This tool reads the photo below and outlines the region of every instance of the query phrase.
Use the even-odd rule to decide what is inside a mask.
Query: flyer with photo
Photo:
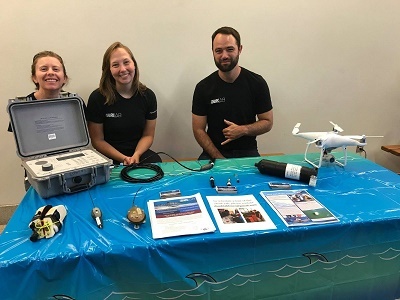
[[[275,225],[256,199],[253,195],[237,195],[233,196],[208,196],[206,197],[209,203],[219,229],[221,233],[257,230],[263,230],[276,229]]]
[[[148,203],[148,207],[151,223],[152,235],[154,239],[175,236],[206,233],[209,232],[214,232],[216,229],[205,206],[201,196],[198,192],[197,194],[190,196],[179,197],[155,200],[150,200]]]
[[[332,213],[305,190],[282,190],[278,191],[263,191],[259,193],[276,212],[286,225],[287,226],[301,226],[318,224],[335,222],[339,221]]]

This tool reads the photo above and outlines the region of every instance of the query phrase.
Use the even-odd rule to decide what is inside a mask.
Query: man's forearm
[[[245,131],[245,135],[250,136],[257,136],[265,133],[270,131],[272,127],[272,122],[268,120],[259,120],[251,124],[244,125],[246,129]]]
[[[202,147],[204,151],[208,153],[208,155],[212,157],[213,158],[225,158],[215,146],[208,135],[205,131],[196,131],[194,135],[196,140],[201,147]]]

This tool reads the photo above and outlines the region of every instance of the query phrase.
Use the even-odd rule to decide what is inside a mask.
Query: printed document
[[[207,196],[207,199],[210,205],[220,231],[222,233],[245,231],[258,230],[265,230],[276,229],[275,225],[256,199],[253,195],[236,195],[234,196]]]
[[[301,226],[326,223],[337,222],[339,221],[332,213],[305,190],[282,190],[278,191],[264,191],[260,192],[261,195],[274,210],[287,226]]]
[[[205,206],[201,195],[198,193],[191,196],[168,198],[167,199],[151,200],[148,203],[148,207],[151,223],[152,235],[154,239],[176,236],[214,232],[216,229]]]

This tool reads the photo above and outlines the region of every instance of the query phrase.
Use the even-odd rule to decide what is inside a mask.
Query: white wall
[[[30,93],[34,87],[30,79],[30,67],[33,54],[43,50],[53,50],[63,57],[71,80],[67,90],[79,93],[86,101],[91,91],[97,87],[100,76],[102,55],[113,41],[121,41],[132,49],[140,67],[142,81],[156,92],[159,105],[159,115],[154,150],[167,152],[175,157],[195,157],[201,152],[191,132],[191,101],[195,84],[215,69],[211,51],[211,34],[216,28],[227,25],[236,28],[242,35],[243,50],[240,60],[241,65],[263,76],[269,84],[273,101],[275,125],[271,132],[258,138],[261,153],[272,152],[299,153],[304,151],[305,141],[292,136],[291,131],[296,122],[302,122],[302,130],[331,130],[330,119],[338,124],[349,134],[384,135],[383,139],[369,139],[367,147],[368,158],[395,171],[400,171],[400,159],[380,150],[382,144],[399,144],[400,50],[400,1],[394,0],[280,0],[220,1],[204,0],[188,1],[122,0],[116,1],[102,0],[36,1],[0,1],[0,38],[1,42],[0,79],[3,108],[0,112],[0,153],[3,160],[0,176],[0,204],[19,203],[24,193],[22,182],[23,169],[16,154],[13,136],[7,132],[8,118],[6,111],[7,99]]]

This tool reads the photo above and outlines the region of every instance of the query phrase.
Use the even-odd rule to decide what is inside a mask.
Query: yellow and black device
[[[29,228],[31,228],[33,232],[30,238],[31,242],[35,242],[43,238],[49,238],[53,237],[56,233],[60,231],[63,225],[64,218],[66,217],[67,211],[64,205],[53,206],[51,205],[47,205],[39,208],[36,212],[29,224]]]

